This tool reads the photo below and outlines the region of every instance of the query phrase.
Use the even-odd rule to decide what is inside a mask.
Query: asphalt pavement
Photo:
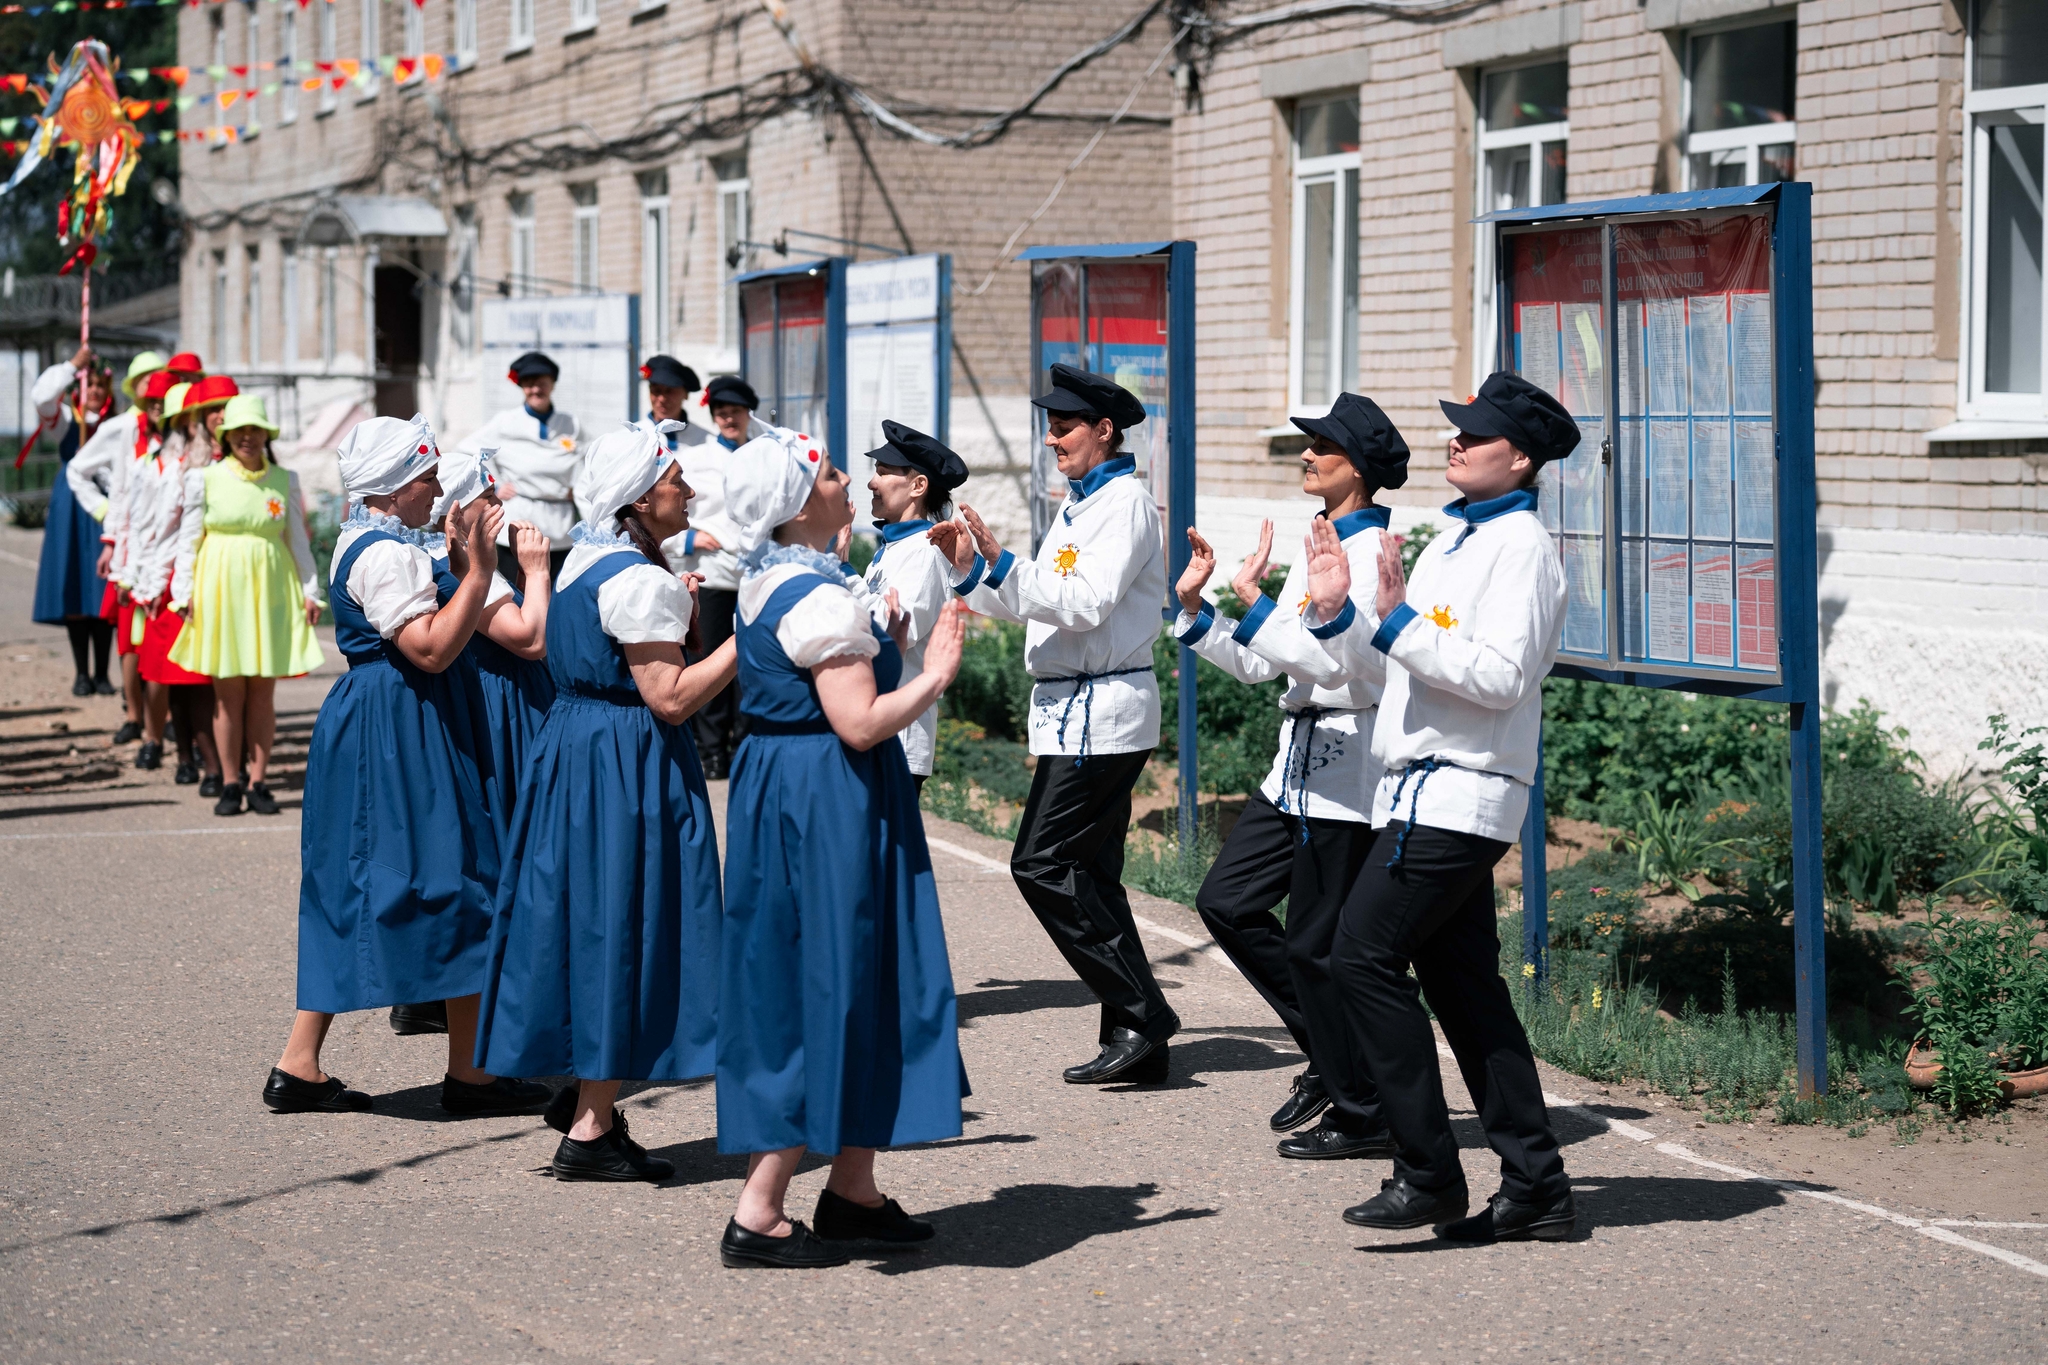
[[[789,1361],[887,1360],[1144,1362],[1315,1359],[2039,1360],[2048,1306],[2048,1227],[1885,1203],[1813,1172],[1764,1170],[1695,1128],[1692,1113],[1605,1097],[1588,1082],[1544,1068],[1555,1108],[1583,1220],[1574,1241],[1461,1250],[1421,1233],[1370,1236],[1341,1222],[1340,1209],[1376,1191],[1384,1162],[1292,1163],[1276,1157],[1266,1121],[1303,1059],[1185,908],[1141,897],[1144,937],[1185,1025],[1164,1087],[1068,1087],[1057,1072],[1093,1053],[1094,1012],[1003,872],[1004,846],[957,826],[929,822],[974,1093],[963,1138],[882,1156],[883,1188],[940,1230],[926,1250],[864,1257],[833,1272],[725,1271],[715,1247],[738,1190],[744,1160],[718,1155],[709,1082],[628,1088],[635,1136],[678,1168],[663,1186],[559,1185],[544,1174],[555,1140],[536,1118],[448,1121],[437,1107],[443,1040],[394,1037],[380,1012],[339,1019],[326,1052],[329,1069],[377,1098],[370,1115],[275,1117],[258,1100],[293,1011],[298,812],[223,820],[166,780],[62,778],[0,798],[0,1085],[13,1157],[0,1177],[0,1357],[10,1361],[354,1360]],[[60,632],[26,624],[34,537],[0,532],[0,760],[38,744],[77,764],[102,747],[111,703],[53,699],[49,677],[69,683]],[[1475,1199],[1498,1182],[1454,1068],[1445,1075]],[[792,1188],[791,1212],[806,1217],[824,1176],[814,1160]],[[324,681],[289,684],[300,731]]]

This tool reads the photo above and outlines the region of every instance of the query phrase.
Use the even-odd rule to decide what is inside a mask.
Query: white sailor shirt
[[[666,444],[677,459],[684,481],[694,492],[688,508],[689,528],[663,543],[664,554],[679,573],[694,572],[702,575],[702,587],[735,592],[741,579],[737,547],[741,528],[727,515],[724,488],[727,461],[737,446],[727,444],[725,438],[694,426],[668,435]],[[707,532],[719,542],[718,550],[698,550],[699,532]],[[748,439],[764,434],[770,429],[757,419],[750,419]]]
[[[552,548],[559,550],[570,548],[569,532],[579,518],[573,491],[581,468],[581,429],[574,416],[556,407],[543,417],[522,405],[496,413],[461,442],[457,449],[466,454],[495,449],[492,464],[504,506],[507,528],[499,534],[499,544],[509,546],[509,522],[530,522],[549,537]]]
[[[932,523],[921,519],[880,525],[881,543],[863,578],[874,619],[887,630],[886,594],[893,588],[908,622],[899,687],[906,686],[921,674],[926,645],[941,612],[951,596],[952,567],[940,550],[925,537]],[[899,733],[912,774],[928,776],[933,772],[937,727],[937,702]]]

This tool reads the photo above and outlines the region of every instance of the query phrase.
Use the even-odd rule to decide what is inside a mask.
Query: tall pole
[[[1169,495],[1167,545],[1169,594],[1186,566],[1191,552],[1186,531],[1195,523],[1196,440],[1195,369],[1195,242],[1175,241],[1168,251]],[[1196,654],[1185,645],[1178,647],[1179,840],[1183,858],[1192,856],[1196,841],[1198,776]],[[1170,616],[1174,609],[1162,602],[1162,612]]]

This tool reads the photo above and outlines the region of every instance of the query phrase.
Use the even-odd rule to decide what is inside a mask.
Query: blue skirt
[[[316,720],[307,763],[303,810],[298,983],[299,1008],[335,1013],[470,995],[482,987],[500,852],[485,793],[490,772],[483,703],[474,668],[464,659],[440,674],[428,674],[381,659],[354,665],[329,693]]]
[[[479,633],[471,642],[489,724],[488,735],[494,771],[492,811],[502,824],[510,824],[534,741],[557,693],[546,662],[520,659]]]
[[[827,1156],[845,1147],[887,1147],[954,1137],[962,1131],[961,1099],[969,1092],[958,1048],[956,1003],[938,901],[914,785],[899,741],[893,739],[862,754],[828,734],[753,734],[743,739],[732,768],[717,1077],[718,1147],[723,1153],[751,1153],[802,1145]]]
[[[476,1065],[497,1075],[573,1075],[583,1079],[676,1080],[708,1075],[715,1063],[721,906],[716,835],[702,770],[688,729],[659,721],[643,704],[623,705],[564,693],[556,699],[533,744],[511,826],[493,925],[476,1048]]]
[[[61,624],[68,617],[98,617],[102,604],[106,583],[94,572],[101,547],[101,525],[75,500],[68,483],[66,466],[60,465],[48,506],[31,619],[42,624]]]

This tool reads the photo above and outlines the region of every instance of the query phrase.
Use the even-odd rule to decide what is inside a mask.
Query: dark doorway
[[[417,380],[422,352],[422,311],[421,280],[415,272],[402,266],[378,265],[374,275],[375,315],[374,361],[376,376],[376,414],[406,419],[417,413]]]

